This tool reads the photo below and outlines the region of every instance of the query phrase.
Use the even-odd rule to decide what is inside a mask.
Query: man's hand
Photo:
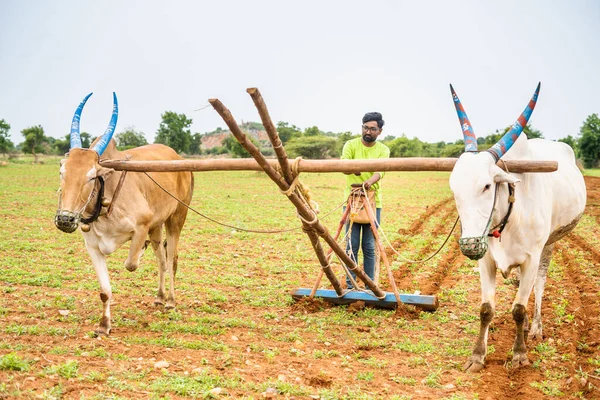
[[[379,181],[381,177],[379,173],[375,173],[372,177],[364,182],[363,183],[365,190],[369,190],[372,185]]]

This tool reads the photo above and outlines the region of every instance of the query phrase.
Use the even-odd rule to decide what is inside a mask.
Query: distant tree
[[[11,126],[4,119],[0,119],[0,153],[5,155],[14,149],[14,144],[9,138],[9,133]]]
[[[570,135],[568,135],[568,136],[564,138],[558,139],[558,142],[562,142],[567,144],[575,151],[577,151],[578,150],[577,145],[577,140]]]
[[[256,122],[244,122],[239,126],[244,130],[257,130],[255,131],[265,130],[264,126],[260,123]]]
[[[424,147],[422,142],[417,138],[409,139],[403,133],[402,136],[393,140],[387,145],[390,149],[390,157],[418,157],[423,155]]]
[[[505,135],[513,126],[511,125],[504,128],[500,133],[497,129],[495,133],[486,137],[485,143],[493,145]],[[542,132],[535,128],[530,125],[532,124],[527,124],[523,129],[523,133],[526,134],[528,139],[539,138],[544,138]]]
[[[499,141],[502,137],[511,127],[507,127],[504,131],[500,132],[499,130],[496,130],[495,133],[485,136],[483,145],[484,144],[493,145]],[[478,144],[480,144],[479,140],[478,139]]]
[[[161,115],[162,119],[155,139],[155,143],[160,143],[171,147],[178,153],[188,152],[192,141],[191,133],[189,128],[192,124],[192,120],[187,118],[184,114],[178,114],[174,112],[168,111]]]
[[[69,152],[70,148],[70,134],[67,134],[64,139],[56,139],[53,144],[52,149],[52,153],[58,155],[63,155]]]
[[[528,139],[539,138],[543,139],[544,137],[541,131],[531,126],[531,124],[527,124],[524,128],[523,131],[527,136]]]
[[[451,157],[455,158],[460,156],[464,151],[464,143],[451,143],[453,144],[449,144],[445,145],[443,149],[441,149],[440,153],[440,157]]]
[[[64,139],[55,139],[51,144],[51,153],[58,155],[64,155],[70,151],[70,134],[66,134]],[[80,136],[82,144],[82,148],[89,148],[91,144],[91,135],[86,132],[81,132]]]
[[[202,154],[201,146],[203,134],[199,133],[196,133],[192,135],[192,140],[190,144],[189,151],[190,155],[191,154],[197,155]]]
[[[305,137],[316,136],[321,136],[325,134],[316,126],[311,126],[313,127],[306,128],[303,134]]]
[[[123,150],[137,147],[142,146],[148,144],[145,136],[143,132],[137,130],[132,126],[125,128],[125,130],[115,135],[115,140],[119,149]]]
[[[26,128],[21,131],[22,135],[25,137],[25,141],[22,145],[22,151],[33,154],[37,162],[37,153],[41,153],[44,152],[44,146],[43,146],[46,141],[44,130],[41,125],[33,126],[32,127]]]
[[[586,119],[580,130],[580,134],[581,136],[578,141],[579,153],[582,159],[585,168],[592,168],[598,165],[598,162],[600,158],[600,119],[597,114],[591,114]]]
[[[309,136],[307,137],[297,138],[289,141],[286,148],[291,157],[301,156],[308,159],[321,159],[340,155],[335,153],[337,139],[335,138],[323,136]]]
[[[90,134],[84,131],[80,133],[80,137],[82,144],[82,148],[88,148],[92,145],[90,144],[97,138],[92,138]],[[70,135],[66,135],[69,139],[70,142]]]
[[[302,134],[301,130],[297,126],[293,125],[290,126],[287,122],[281,121],[277,123],[277,131],[279,135],[280,139],[284,144],[293,138],[300,137]]]
[[[223,146],[227,151],[229,153],[235,158],[247,158],[252,157],[243,147],[237,140],[233,135],[228,135],[223,141]],[[255,138],[250,135],[246,135],[247,139],[249,139],[254,145],[258,147],[260,146],[258,142]]]
[[[350,131],[346,131],[338,134],[336,141],[335,149],[331,154],[332,157],[337,157],[341,156],[344,144],[349,140],[353,139],[354,138],[359,137],[359,135],[355,135],[351,132]]]

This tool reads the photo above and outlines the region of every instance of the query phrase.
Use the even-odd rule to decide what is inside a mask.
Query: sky
[[[10,137],[15,144],[23,142],[22,129],[41,124],[47,136],[62,138],[69,133],[72,116],[83,96],[94,91],[83,112],[80,129],[96,136],[104,132],[112,112],[112,91],[118,93],[119,117],[116,134],[131,126],[144,133],[149,142],[153,142],[164,111],[182,113],[193,120],[191,132],[208,132],[226,125],[206,100],[218,97],[239,121],[261,121],[246,88],[258,87],[275,122],[284,121],[305,128],[317,125],[323,131],[359,133],[363,114],[370,111],[382,112],[385,122],[383,135],[415,137],[427,142],[452,142],[462,137],[448,85],[452,83],[478,136],[485,136],[514,122],[527,104],[538,82],[542,83],[539,100],[530,122],[549,139],[577,136],[587,115],[600,112],[600,2],[595,0],[411,1],[262,1],[258,0],[204,1],[142,1],[0,0],[0,118],[11,124]]]

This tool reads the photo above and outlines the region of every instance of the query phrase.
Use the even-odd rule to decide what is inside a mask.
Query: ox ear
[[[100,168],[97,173],[97,177],[102,177],[105,181],[114,171],[114,169],[110,168],[100,167]]]
[[[520,179],[503,171],[500,167],[495,166],[494,168],[495,172],[494,177],[494,182],[497,183],[509,183],[513,184],[517,183],[521,181]]]

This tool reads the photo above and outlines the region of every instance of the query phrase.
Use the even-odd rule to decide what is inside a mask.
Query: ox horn
[[[486,151],[490,152],[497,162],[512,146],[522,132],[528,121],[536,105],[541,85],[540,81],[530,101],[522,113],[509,131],[495,144],[489,149]]]
[[[111,119],[107,128],[102,136],[98,141],[91,149],[98,153],[99,156],[102,155],[111,139],[115,129],[117,123],[118,115],[118,106],[117,97],[115,92],[113,92],[113,111]]]
[[[84,106],[89,98],[93,93],[90,93],[83,99],[76,110],[72,120],[70,136],[70,149],[81,148],[82,144],[80,134],[80,120],[82,111]]]
[[[477,139],[471,124],[465,111],[458,97],[451,84],[450,85],[451,92],[463,134],[465,146],[465,152],[478,152]]]

